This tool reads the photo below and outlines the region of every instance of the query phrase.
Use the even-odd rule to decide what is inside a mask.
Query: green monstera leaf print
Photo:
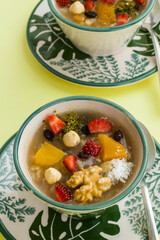
[[[148,233],[147,228],[146,217],[140,186],[139,186],[128,196],[128,200],[125,203],[125,208],[126,209],[121,212],[125,215],[132,226],[132,230],[138,235],[139,235],[141,240],[148,240]],[[157,196],[157,193],[160,193],[160,169],[159,165],[160,159],[160,151],[157,151],[154,165],[152,169],[146,176],[147,187],[148,187],[150,195],[150,198],[152,202],[152,206],[154,213],[155,220],[157,225],[157,227],[160,221],[160,210],[159,212],[160,206],[160,200]]]
[[[128,47],[138,47],[141,49],[137,50],[132,50],[136,53],[144,56],[148,56],[151,57],[155,55],[154,50],[154,49],[150,33],[146,30],[140,29],[136,36],[132,39],[128,45]],[[159,23],[154,29],[155,32],[158,38],[160,44],[160,30]]]
[[[36,15],[33,16],[30,26],[30,34],[32,43],[35,49],[35,51],[38,51],[41,56],[45,60],[49,60],[56,57],[61,51],[62,57],[64,60],[68,60],[76,58],[77,59],[84,59],[89,56],[76,48],[66,36],[63,32],[50,12],[47,12],[43,17]]]
[[[17,175],[14,165],[12,157],[13,153],[13,141],[12,144],[6,149],[6,153],[4,154],[0,160],[0,215],[5,215],[10,221],[14,222],[18,221],[19,222],[24,222],[27,215],[33,215],[35,212],[35,208],[27,205],[27,200],[24,198],[20,198],[11,194],[14,192],[19,192],[28,191],[26,187],[22,183]]]
[[[30,228],[29,231],[30,238],[33,240],[52,240],[50,239],[57,240],[83,240],[87,239],[98,240],[105,240],[109,239],[109,236],[117,235],[120,231],[119,227],[116,223],[120,218],[120,214],[118,205],[108,208],[102,216],[98,216],[93,218],[85,219],[73,219],[72,217],[65,214],[56,213],[52,208],[48,208],[48,218],[46,226],[42,223],[44,218],[46,219],[42,210],[35,219]]]

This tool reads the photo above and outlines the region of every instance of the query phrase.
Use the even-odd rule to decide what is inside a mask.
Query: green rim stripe
[[[86,96],[74,96],[72,97],[68,97],[59,99],[46,104],[38,109],[30,115],[22,125],[20,129],[17,134],[14,146],[13,153],[14,158],[15,166],[19,175],[21,179],[28,188],[37,196],[44,201],[52,205],[52,203],[55,207],[64,208],[68,210],[78,211],[81,212],[86,211],[97,210],[105,208],[116,203],[122,199],[133,190],[134,187],[139,183],[145,172],[147,166],[148,158],[148,146],[146,138],[144,133],[142,129],[137,121],[130,113],[120,106],[114,103],[104,99],[96,97]],[[118,109],[126,115],[128,116],[128,117],[132,122],[135,126],[140,135],[142,143],[144,148],[142,166],[139,175],[130,186],[130,187],[118,196],[106,202],[87,206],[79,206],[64,204],[53,200],[42,194],[33,187],[28,181],[21,170],[18,158],[18,149],[20,140],[22,135],[25,128],[34,117],[39,113],[47,108],[66,101],[74,101],[76,100],[86,100],[95,101],[99,102],[106,103]]]
[[[54,0],[47,0],[52,13],[60,20],[66,24],[71,26],[72,27],[83,30],[87,31],[98,32],[107,32],[121,30],[129,27],[135,24],[140,22],[141,21],[149,14],[153,7],[155,3],[155,0],[150,0],[150,2],[146,10],[141,14],[133,20],[123,25],[119,25],[119,26],[103,28],[93,27],[84,26],[70,21],[64,17],[59,13],[58,12],[55,8],[52,2],[52,1],[56,1]]]

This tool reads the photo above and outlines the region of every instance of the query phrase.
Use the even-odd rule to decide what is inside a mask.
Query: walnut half
[[[75,188],[80,185],[82,185],[79,189],[75,190],[74,194],[73,195],[74,199],[79,202],[83,202],[92,201],[94,197],[101,197],[102,193],[105,192],[111,188],[112,183],[110,178],[106,177],[102,177],[100,174],[103,170],[103,169],[97,166],[92,166],[84,170],[83,167],[81,170],[74,173],[67,182],[67,185],[71,188]]]

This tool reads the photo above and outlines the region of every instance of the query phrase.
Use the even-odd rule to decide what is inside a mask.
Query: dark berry
[[[123,135],[121,131],[119,130],[118,130],[114,132],[113,138],[114,140],[119,142],[123,137]]]
[[[141,8],[137,5],[135,5],[135,9],[139,11],[140,9]]]
[[[45,137],[48,141],[52,142],[54,137],[54,135],[50,130],[46,129],[43,131],[44,138]]]
[[[86,17],[91,18],[96,18],[97,17],[97,13],[93,11],[88,11],[84,13],[86,16]]]
[[[89,129],[87,125],[86,125],[81,128],[81,132],[86,135],[89,135],[90,133]]]
[[[83,152],[80,152],[77,154],[78,158],[85,158],[86,159],[90,157],[90,155],[82,151]]]

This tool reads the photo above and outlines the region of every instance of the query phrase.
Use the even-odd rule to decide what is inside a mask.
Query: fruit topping
[[[94,7],[94,5],[93,1],[87,0],[84,5],[85,8],[91,11]]]
[[[59,133],[60,131],[61,133],[61,131],[65,125],[65,123],[60,119],[56,116],[55,115],[51,115],[47,117],[47,119],[52,130],[55,135]]]
[[[136,0],[136,4],[139,6],[143,6],[146,5],[147,1],[148,0]]]
[[[80,142],[80,138],[78,134],[74,131],[70,130],[72,131],[70,131],[63,136],[63,142],[65,145],[65,146],[69,147],[73,147],[78,145]]]
[[[62,7],[63,7],[67,6],[70,2],[72,0],[56,0],[56,1],[58,4],[59,5]]]
[[[49,141],[52,142],[54,137],[54,136],[53,132],[49,131],[51,130],[45,129],[43,132],[44,137]]]
[[[123,138],[123,135],[121,131],[119,130],[118,130],[114,132],[113,139],[118,142]]]
[[[83,152],[80,152],[77,154],[78,158],[83,158],[87,159],[91,156],[85,152],[81,151]]]
[[[108,120],[104,119],[96,119],[88,123],[88,126],[90,133],[97,133],[104,132],[108,133],[112,131],[113,126],[112,125]]]
[[[89,140],[88,139],[82,149],[82,151],[92,156],[97,156],[101,149],[101,147],[96,142]]]
[[[96,10],[98,18],[102,21],[109,24],[115,23],[116,21],[115,9],[115,5],[106,3],[104,2],[98,2],[96,6]]]
[[[39,149],[35,155],[35,164],[43,166],[49,166],[54,164],[60,161],[64,157],[65,153],[61,150],[50,144],[46,142],[44,142],[44,145]]]
[[[119,25],[126,24],[127,23],[129,19],[129,15],[125,13],[119,13],[117,14],[116,15],[117,22]]]
[[[76,170],[77,164],[77,157],[74,155],[70,155],[68,156],[63,160],[63,164],[64,164],[68,171],[73,172]]]
[[[86,125],[81,128],[81,132],[86,135],[89,135],[90,133],[88,126],[89,125]]]
[[[63,184],[57,183],[55,186],[55,192],[57,201],[61,202],[65,202],[70,200],[72,199],[72,195],[71,193]]]
[[[115,0],[101,0],[101,2],[105,2],[109,4],[114,4],[115,2]]]
[[[97,17],[97,13],[94,11],[87,11],[84,13],[87,18],[96,18]]]
[[[104,134],[99,134],[101,135],[98,135],[99,142],[101,147],[101,156],[103,161],[106,161],[119,158],[127,158],[127,151],[125,147],[121,144],[116,141],[110,137]]]

